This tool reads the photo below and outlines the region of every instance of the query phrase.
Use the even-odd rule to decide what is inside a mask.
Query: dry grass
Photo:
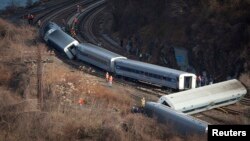
[[[81,71],[75,70],[72,72],[73,69],[54,58],[54,63],[44,64],[44,71],[43,72],[45,103],[43,110],[38,109],[37,99],[26,99],[21,96],[26,95],[31,95],[36,96],[36,64],[32,63],[23,63],[27,59],[37,59],[36,53],[25,53],[25,51],[32,51],[36,52],[37,45],[33,43],[36,29],[26,26],[18,28],[0,18],[0,32],[1,33],[0,48],[1,57],[0,70],[0,140],[4,140],[13,141],[17,140],[22,141],[37,140],[41,141],[46,140],[60,140],[64,141],[73,140],[105,140],[109,141],[116,140],[126,141],[143,140],[184,140],[185,138],[176,136],[171,129],[159,124],[154,120],[138,114],[132,114],[129,112],[132,104],[132,99],[122,90],[114,90],[99,84],[95,78],[85,74]],[[81,108],[77,102],[80,97],[84,98],[86,102]],[[42,46],[44,53],[47,47]],[[44,59],[48,58],[44,55]]]

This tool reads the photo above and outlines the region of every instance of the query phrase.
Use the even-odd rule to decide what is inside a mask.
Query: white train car
[[[142,82],[145,82],[158,85],[160,86],[164,86],[170,88],[181,90],[187,89],[191,89],[196,87],[196,75],[194,74],[181,71],[164,67],[147,63],[142,62],[128,59],[124,60],[119,60],[115,61],[115,73],[118,75],[135,79]]]
[[[172,94],[163,96],[158,100],[158,103],[160,103],[170,107],[175,110],[188,114],[192,114],[200,112],[219,107],[229,105],[235,103],[241,99],[247,92],[246,88],[241,83],[241,82],[235,79],[227,81],[226,81],[219,83],[202,87]]]
[[[174,130],[181,134],[187,135],[194,134],[205,134],[207,133],[208,125],[209,123],[206,122],[177,111],[174,110],[166,106],[159,103],[151,102],[147,102],[145,106],[145,111],[148,116],[156,118],[158,121],[164,124],[170,125],[171,126],[172,125]]]
[[[101,68],[106,71],[110,72],[114,72],[114,62],[119,59],[128,59],[125,57],[107,50],[103,48],[101,48],[95,45],[88,43],[82,43],[78,45],[76,49],[76,58],[80,60],[84,61],[100,68]]]

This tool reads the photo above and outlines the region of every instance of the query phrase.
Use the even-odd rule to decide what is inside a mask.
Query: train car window
[[[153,78],[157,78],[157,75],[153,74]]]
[[[126,69],[130,72],[133,72],[133,70],[129,68]]]
[[[149,76],[149,73],[145,72],[145,76]]]
[[[153,74],[149,73],[149,77],[153,77]]]
[[[119,67],[121,70],[130,72],[139,74],[140,72],[140,71],[133,69],[125,67],[119,66]]]
[[[87,54],[86,54],[80,51],[80,55],[87,56],[89,55]]]
[[[172,82],[176,82],[176,79],[172,78],[171,81]]]
[[[118,66],[120,70],[124,70],[122,66]]]
[[[171,78],[167,77],[166,78],[167,81],[171,81]]]
[[[156,75],[157,79],[162,79],[162,76],[158,75]]]
[[[123,67],[121,68],[125,71],[129,71],[127,68]]]
[[[97,62],[107,65],[110,64],[108,62],[98,58],[89,54],[88,54],[81,52],[80,53],[80,54],[94,60]]]

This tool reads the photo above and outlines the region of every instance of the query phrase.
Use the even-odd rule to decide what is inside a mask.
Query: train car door
[[[192,76],[184,76],[184,89],[191,89],[192,87]]]

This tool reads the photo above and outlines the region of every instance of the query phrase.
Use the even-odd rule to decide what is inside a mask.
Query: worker
[[[74,25],[76,26],[78,22],[78,20],[76,16],[73,20]]]
[[[77,12],[80,13],[80,5],[77,5]]]
[[[144,108],[145,106],[145,100],[144,96],[141,100],[141,107]]]
[[[111,88],[113,79],[112,75],[110,75],[109,80],[109,85]]]
[[[31,26],[33,24],[34,16],[35,15],[29,14],[28,15],[28,22]]]
[[[78,103],[81,107],[84,103],[84,99],[83,98],[79,98]]]
[[[196,86],[201,87],[201,76],[199,74],[197,78],[197,83],[198,85]]]
[[[110,81],[109,80],[109,73],[107,71],[106,76],[106,82]]]
[[[123,47],[123,39],[121,39],[120,42],[120,46]]]
[[[28,20],[28,24],[31,24],[31,14],[28,14],[27,18]]]
[[[70,32],[72,36],[73,37],[77,36],[76,35],[74,28],[71,28]]]
[[[39,19],[37,23],[37,24],[40,29],[41,25],[41,20]]]
[[[209,80],[209,85],[213,84],[213,79],[212,75],[210,75]]]

